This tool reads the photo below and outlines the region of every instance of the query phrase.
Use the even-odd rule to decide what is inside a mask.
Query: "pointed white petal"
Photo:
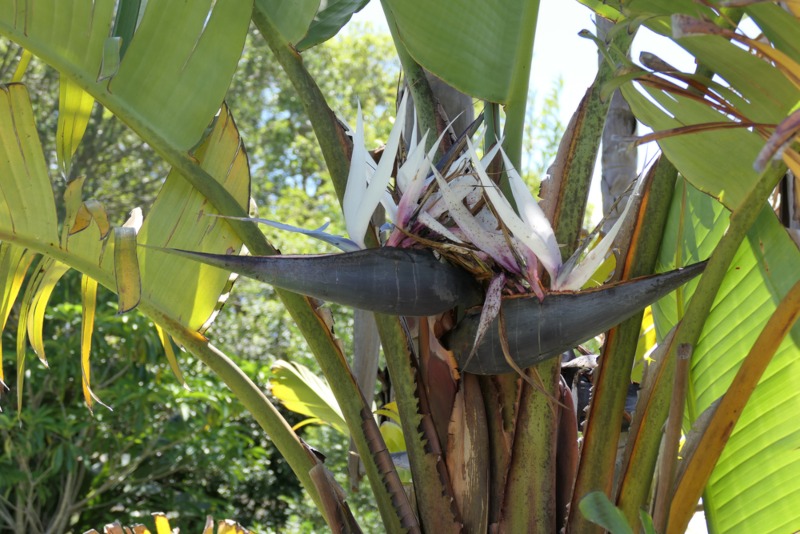
[[[480,163],[474,148],[467,138],[467,148],[476,164],[476,169],[479,179],[484,187],[484,191],[500,219],[513,235],[534,252],[554,280],[561,264],[560,255],[554,256],[546,244],[538,235],[519,218],[508,202],[488,176]]]
[[[583,287],[604,261],[617,235],[624,224],[637,196],[639,195],[644,179],[639,179],[620,217],[599,243],[590,251],[586,255],[582,261],[572,269],[559,274],[554,289],[561,290],[577,290]]]
[[[468,240],[475,246],[487,254],[506,269],[515,273],[520,273],[520,269],[516,262],[513,254],[509,248],[502,235],[488,232],[476,221],[474,217],[462,203],[460,197],[454,193],[439,172],[434,168],[434,174],[444,201],[447,206],[449,214]]]
[[[343,208],[347,229],[351,239],[364,249],[364,237],[372,216],[390,181],[395,159],[399,146],[400,137],[402,133],[404,121],[397,119],[391,132],[379,163],[367,186],[367,159],[369,155],[364,144],[364,134],[362,113],[359,104],[357,126],[354,139],[354,149],[348,181],[343,202]],[[407,99],[407,94],[403,99],[398,109],[398,117],[404,117]]]
[[[469,358],[473,357],[478,347],[493,321],[497,316],[500,310],[502,302],[502,292],[506,279],[505,275],[500,272],[491,282],[487,289],[475,338]]]
[[[418,144],[412,148],[407,157],[405,162],[398,168],[397,185],[401,193],[405,193],[411,183],[420,171],[426,173],[429,167],[425,159],[425,151],[424,147],[427,136],[426,132]]]
[[[455,243],[461,244],[463,241],[426,212],[422,211],[419,215],[419,222],[423,224],[430,229],[445,237]]]
[[[560,252],[552,226],[539,205],[530,192],[504,151],[501,152],[509,179],[511,190],[521,216],[523,220],[543,242],[549,251],[551,256],[560,259]]]
[[[358,234],[358,229],[362,227],[362,223],[358,220],[359,214],[359,206],[366,190],[366,180],[367,166],[366,161],[369,155],[365,146],[362,111],[359,102],[357,110],[357,117],[356,128],[353,134],[353,151],[348,178],[342,205],[345,222],[348,233],[355,243],[364,249],[364,232]],[[364,231],[367,226],[363,224]]]

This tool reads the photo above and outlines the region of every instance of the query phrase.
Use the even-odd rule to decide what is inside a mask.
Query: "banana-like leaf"
[[[116,10],[129,3],[112,0],[100,0],[93,2],[62,2],[58,0],[29,0],[2,4],[0,8],[0,32],[40,57],[104,104],[160,151],[170,148],[186,150],[196,144],[221,104],[240,56],[252,12],[252,1],[217,2],[212,0],[196,0],[192,2],[149,2],[122,57],[109,57],[106,45],[123,23],[130,29],[130,15],[116,20]],[[120,63],[110,79],[98,80],[103,64],[115,59]]]
[[[468,273],[447,263],[439,262],[430,251],[386,247],[342,254],[303,256],[276,256],[258,257],[208,254],[183,250],[161,249],[173,255],[178,255],[250,277],[284,289],[324,300],[375,312],[397,315],[424,316],[441,313],[460,305],[472,305],[481,301],[477,284]]]
[[[787,532],[797,528],[797,511],[800,507],[800,467],[796,444],[800,436],[800,421],[797,417],[800,395],[795,378],[800,372],[800,325],[796,324],[778,349],[735,427],[706,487],[703,500],[707,521],[715,532]],[[707,408],[725,393],[741,363],[781,299],[800,278],[800,252],[781,226],[769,206],[765,206],[731,265],[692,356],[691,385],[687,399],[687,427]],[[660,262],[664,268],[674,265],[676,255],[684,261],[693,261],[710,253],[725,230],[729,214],[719,203],[689,186],[685,196],[676,194],[665,233]],[[679,308],[678,297],[689,300],[694,284],[689,284],[680,295],[661,300],[653,309],[660,336],[675,324]]]
[[[506,339],[509,352],[518,366],[524,368],[557,355],[611,328],[701,273],[706,263],[698,263],[689,267],[660,274],[616,283],[594,289],[577,292],[548,293],[541,302],[535,297],[505,298],[501,309],[506,325]],[[484,339],[470,359],[472,345],[480,320],[480,309],[469,312],[443,340],[446,347],[453,352],[463,371],[478,374],[499,374],[513,371],[503,351],[498,319],[491,325]]]
[[[24,321],[20,322],[18,349],[19,369],[24,371],[25,337],[27,332],[39,356],[44,358],[41,326],[47,299],[55,283],[68,266],[76,268],[110,289],[133,288],[131,301],[125,300],[119,308],[123,311],[139,299],[139,291],[135,289],[141,282],[141,298],[148,313],[157,313],[195,331],[201,327],[213,312],[220,294],[228,282],[228,275],[188,260],[144,255],[134,263],[136,247],[128,247],[126,260],[115,240],[103,239],[108,233],[95,223],[106,221],[105,213],[98,204],[80,203],[80,181],[72,182],[66,190],[67,218],[65,229],[76,226],[84,208],[89,217],[84,229],[59,240],[54,199],[33,119],[30,101],[23,85],[0,86],[0,210],[0,239],[4,250],[1,277],[4,300],[2,309],[6,315],[16,293],[29,258],[21,254],[22,246],[46,256],[41,268],[37,270],[23,301]],[[236,253],[242,244],[224,219],[204,216],[209,210],[202,196],[175,173],[171,173],[139,233],[139,241],[161,245],[198,246],[202,239],[204,250]],[[249,199],[249,169],[237,130],[226,108],[197,152],[201,165],[219,178],[226,190],[245,207]],[[123,227],[114,232],[135,234],[135,228]],[[88,342],[89,332],[84,332],[84,347]],[[134,264],[139,262],[139,269],[127,270]]]
[[[300,52],[322,43],[336,35],[345,24],[347,24],[353,15],[361,10],[370,0],[329,0],[324,3],[324,7],[316,13],[313,20],[308,28],[307,34],[295,45]]]
[[[670,36],[674,29],[681,37],[675,41],[698,59],[700,63],[722,78],[735,92],[700,75],[680,75],[679,79],[690,79],[696,84],[709,87],[704,98],[683,89],[667,76],[667,81],[652,75],[640,77],[643,95],[630,84],[623,85],[622,90],[636,117],[656,131],[709,123],[734,126],[738,123],[778,124],[800,100],[800,88],[782,66],[774,61],[767,61],[744,49],[741,43],[730,42],[724,35],[698,33],[715,31],[716,26],[679,17],[672,20],[663,16],[648,19],[648,26]],[[659,139],[659,144],[672,162],[695,187],[712,195],[730,209],[735,209],[757,181],[758,175],[753,166],[768,132],[761,127],[751,128],[738,127],[723,129],[718,128]],[[778,45],[786,46],[788,53],[793,53],[793,46],[788,45],[799,24],[790,14],[777,15],[778,6],[763,6],[756,9]],[[768,46],[753,40],[750,44],[759,54]],[[632,15],[649,16],[653,13],[641,11],[638,2]],[[790,55],[785,55],[786,61],[791,62]],[[781,50],[769,49],[781,54]],[[781,38],[780,33],[789,31]]]
[[[67,177],[72,159],[87,128],[94,100],[89,94],[68,78],[61,78],[60,83],[59,110],[56,139],[57,158],[63,174]]]
[[[33,258],[32,254],[28,253],[25,249],[4,241],[0,245],[0,287],[2,291],[0,303],[0,332],[4,330],[9,315],[20,290],[29,266]],[[2,367],[2,344],[0,344],[0,388],[4,387],[4,375]]]
[[[255,8],[261,11],[270,18],[278,29],[284,41],[296,45],[306,34],[320,6],[320,0],[255,0]]]
[[[143,296],[193,330],[200,330],[218,307],[218,299],[228,284],[228,275],[216,269],[189,261],[180,261],[146,247],[184,246],[205,252],[224,253],[239,253],[242,243],[225,218],[209,216],[218,213],[201,194],[173,170],[145,220],[136,240],[140,245],[138,253],[142,276]],[[245,211],[249,207],[250,177],[247,158],[234,121],[227,106],[223,106],[211,132],[195,153],[201,160],[201,167],[218,180]]]
[[[273,364],[270,382],[273,395],[279,399],[286,408],[295,412],[315,418],[330,425],[344,435],[349,435],[348,428],[337,402],[327,382],[317,376],[304,366],[298,363],[279,360]]]
[[[0,203],[0,240],[8,241],[9,233],[24,235],[36,241],[52,244],[58,243],[58,231],[55,204],[39,137],[35,127],[30,99],[24,86],[17,84],[0,87],[0,178],[6,186],[1,185],[4,197]]]
[[[35,278],[29,287],[30,291],[26,291],[26,298],[30,298],[29,311],[25,319],[27,332],[30,344],[41,361],[47,366],[43,337],[44,319],[46,308],[56,284],[69,269],[68,266],[55,260],[51,257],[44,257],[39,264]]]
[[[446,2],[429,2],[425,0],[387,0],[385,4],[396,22],[400,39],[411,55],[418,63],[455,88],[472,96],[493,102],[507,103],[511,92],[522,75],[527,80],[530,74],[530,60],[539,2],[528,0],[505,0],[498,2],[476,2],[468,0],[454,0]]]

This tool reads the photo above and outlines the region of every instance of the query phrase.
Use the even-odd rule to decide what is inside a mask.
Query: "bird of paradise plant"
[[[582,500],[601,491],[629,525],[637,524],[658,472],[658,491],[652,507],[656,529],[681,531],[703,491],[711,523],[726,531],[796,527],[798,463],[791,447],[800,422],[774,399],[796,404],[799,397],[783,381],[797,365],[798,252],[765,204],[784,168],[751,168],[768,137],[765,163],[779,146],[786,166],[796,168],[798,15],[767,1],[729,8],[709,2],[583,2],[618,25],[601,44],[605,60],[566,132],[551,178],[541,186],[541,212],[517,179],[538,2],[382,0],[424,135],[406,143],[407,156],[396,159],[402,136],[394,131],[376,168],[366,159],[359,123],[352,133],[342,127],[302,62],[302,50],[328,38],[363,2],[323,3],[305,0],[289,8],[282,0],[176,3],[101,0],[91,3],[27,0],[0,7],[0,32],[61,71],[63,82],[58,134],[60,165],[67,166],[94,98],[131,127],[173,166],[158,202],[144,220],[111,230],[97,205],[81,197],[80,182],[67,187],[66,218],[59,222],[26,88],[17,82],[0,90],[0,130],[4,157],[0,158],[1,319],[5,321],[36,253],[44,256],[24,294],[17,348],[18,387],[24,380],[26,335],[38,349],[46,301],[59,276],[70,266],[84,272],[85,334],[82,346],[82,379],[90,402],[91,303],[98,282],[120,294],[122,311],[137,306],[159,325],[169,355],[170,337],[210,366],[238,396],[274,441],[334,531],[358,531],[357,523],[331,474],[279,415],[267,397],[201,333],[228,281],[228,273],[198,265],[191,256],[286,286],[278,292],[313,351],[341,409],[388,532],[513,532],[594,531],[603,499]],[[210,212],[239,219],[248,215],[249,168],[233,117],[222,101],[252,19],[295,87],[316,134],[358,251],[321,258],[261,258],[277,253],[253,223],[200,216]],[[661,340],[638,404],[616,483],[616,451],[640,321],[636,315],[607,334],[580,451],[569,389],[560,382],[558,354],[697,274],[701,267],[576,293],[596,261],[562,261],[575,253],[610,89],[620,86],[640,120],[662,131],[690,126],[689,135],[658,138],[665,154],[638,185],[627,219],[636,222],[620,250],[617,278],[625,280],[667,269],[710,257],[700,281],[656,308]],[[412,471],[413,495],[409,498],[332,326],[331,311],[299,292],[374,310]],[[438,111],[423,69],[485,103],[486,145],[482,159],[469,136],[443,162],[430,151],[447,123]],[[676,73],[661,62],[643,70],[625,57],[634,33],[643,24],[673,38],[701,61],[698,73]],[[383,198],[394,223],[384,248],[366,218]],[[766,42],[731,36],[742,13],[754,19]],[[684,407],[694,430],[676,468]],[[239,250],[243,243],[254,256],[202,256]],[[179,259],[155,248],[192,250]],[[629,311],[615,308],[633,292]],[[703,24],[693,25],[673,14],[689,15]],[[667,421],[661,464],[655,466]],[[695,190],[676,179],[678,169]],[[734,297],[749,309],[724,303]],[[610,239],[594,255],[605,255]],[[770,428],[788,429],[776,438]]]

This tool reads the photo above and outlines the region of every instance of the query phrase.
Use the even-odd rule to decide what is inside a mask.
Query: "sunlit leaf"
[[[71,164],[71,160],[75,153],[86,130],[94,102],[94,98],[68,78],[61,77],[60,84],[59,108],[56,139],[57,156],[60,167],[64,175],[68,175]]]
[[[186,390],[190,389],[186,383],[178,362],[172,343],[168,334],[156,323],[155,328],[163,348],[164,348],[165,354],[172,370],[179,383],[181,383]]]
[[[306,35],[298,42],[296,46],[298,50],[302,51],[324,42],[337,34],[342,27],[351,19],[352,15],[360,11],[370,0],[328,0],[320,5],[325,6],[317,12],[312,21]]]
[[[119,313],[124,313],[131,310],[137,306],[141,298],[141,278],[138,258],[136,252],[136,232],[134,228],[128,227],[116,227],[114,231],[114,270],[116,282],[116,289],[119,301]]]
[[[289,410],[319,419],[330,425],[345,436],[350,434],[338,404],[326,380],[317,376],[304,366],[298,363],[279,360],[273,364],[270,384],[273,395]]]
[[[212,216],[218,214],[205,197],[173,170],[169,175],[139,232],[137,242],[148,247],[174,247],[219,254],[235,254],[241,250],[242,242],[226,219]],[[195,331],[203,328],[218,306],[218,300],[228,285],[229,276],[227,272],[189,260],[167,255],[151,248],[140,247],[138,252],[142,276],[142,296]],[[250,196],[250,173],[247,158],[235,124],[227,106],[223,107],[208,136],[196,151],[202,167],[225,188],[244,210],[248,208]]]
[[[156,530],[157,534],[172,534],[172,530],[170,526],[169,521],[165,514],[161,513],[155,513],[151,515],[153,515],[155,522]]]
[[[2,292],[0,303],[0,332],[4,330],[11,310],[22,286],[26,272],[34,256],[24,249],[4,241],[0,244],[0,285]],[[2,365],[2,344],[0,344],[0,389],[4,386],[4,377]]]
[[[796,325],[778,349],[741,416],[705,489],[704,502],[707,520],[719,531],[783,532],[794,528],[800,503],[800,463],[793,445],[800,433],[800,421],[796,416],[800,395],[794,379],[800,372],[800,325]],[[687,400],[687,416],[689,425],[708,407],[726,392],[742,361],[781,299],[800,278],[800,252],[781,226],[769,206],[765,207],[737,253],[723,282],[692,357],[691,387]],[[729,214],[721,205],[690,187],[684,195],[676,193],[662,244],[660,263],[666,269],[679,257],[683,263],[708,255],[726,230]],[[668,297],[653,307],[660,336],[675,323],[679,307],[676,297]],[[684,300],[690,299],[694,286],[691,282],[684,290]]]
[[[29,311],[25,319],[27,332],[30,343],[34,351],[42,362],[47,366],[43,336],[44,321],[48,303],[56,284],[69,269],[68,266],[48,257],[44,257],[37,268],[37,272],[31,283],[32,292],[25,294],[30,297]]]
[[[23,78],[31,59],[32,59],[32,55],[30,51],[24,48],[14,74],[11,80],[12,83],[17,83],[21,82]]]
[[[406,451],[406,445],[401,426],[397,423],[393,421],[383,421],[379,427],[389,452],[394,453]]]
[[[34,122],[30,99],[24,86],[20,85],[0,86],[0,188],[2,195],[0,202],[0,240],[9,240],[6,230],[10,229],[16,234],[35,240],[54,244],[58,242],[55,202],[38,134]]]
[[[0,32],[25,47],[81,86],[140,133],[150,133],[149,139],[157,150],[166,149],[167,145],[185,150],[197,143],[209,122],[219,108],[241,53],[252,10],[252,1],[219,2],[203,0],[193,4],[190,10],[183,2],[148,2],[118,68],[109,81],[98,81],[107,40],[112,33],[117,0],[101,0],[94,2],[62,2],[58,0],[30,0],[0,12]],[[134,16],[127,16],[116,27],[129,35]],[[128,29],[121,30],[124,21]]]
[[[85,403],[91,412],[95,401],[100,402],[91,389],[91,369],[90,360],[92,335],[94,328],[94,324],[96,309],[96,305],[97,281],[83,274],[81,281],[81,292],[82,312],[81,335],[81,366],[82,386]]]

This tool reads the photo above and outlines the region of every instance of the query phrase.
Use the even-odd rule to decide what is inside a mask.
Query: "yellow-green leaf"
[[[34,121],[30,99],[24,86],[16,84],[5,86],[0,85],[0,193],[0,240],[7,241],[12,234],[37,241],[52,244],[57,244],[58,228],[54,198],[41,145]]]
[[[81,340],[81,362],[82,386],[85,402],[91,412],[95,401],[105,406],[96,396],[91,389],[91,368],[90,364],[91,344],[96,308],[97,281],[87,275],[83,275],[81,281],[82,315]]]
[[[47,366],[43,337],[44,318],[48,303],[56,284],[69,269],[69,266],[57,261],[51,257],[44,257],[38,267],[34,278],[31,282],[32,293],[26,292],[26,298],[30,298],[29,311],[25,317],[28,338],[33,349],[42,362]]]
[[[383,421],[380,426],[380,431],[383,437],[389,452],[393,453],[406,451],[406,446],[404,437],[400,425],[392,421]]]
[[[178,362],[169,335],[157,324],[154,325],[161,343],[165,351],[165,354],[172,370],[174,374],[183,387],[188,390],[189,388],[186,383]]]
[[[23,77],[32,58],[32,55],[30,51],[24,48],[14,74],[12,78],[12,83],[16,83],[21,82]]]
[[[29,253],[24,249],[7,242],[0,242],[0,286],[2,290],[0,297],[0,333],[4,330],[10,312],[20,290],[29,266],[33,258],[33,254]],[[4,385],[4,375],[2,365],[2,346],[0,342],[0,388]]]
[[[64,175],[68,175],[72,159],[86,130],[94,102],[94,98],[67,77],[62,76],[60,80],[59,110],[57,128],[56,149],[59,165]]]
[[[317,376],[304,366],[298,363],[279,360],[273,364],[270,384],[273,394],[289,410],[318,419],[330,425],[344,435],[349,435],[348,429],[338,404],[326,380]]]
[[[115,227],[114,232],[115,239],[114,248],[114,267],[116,286],[119,302],[118,313],[124,313],[136,307],[141,299],[141,283],[139,263],[136,251],[137,246],[136,239],[136,230],[131,227]]]
[[[220,254],[239,253],[242,243],[227,220],[212,216],[218,213],[201,194],[176,172],[172,170],[139,232],[138,243],[152,247],[171,247]],[[217,307],[220,295],[224,293],[229,281],[229,273],[188,259],[178,258],[150,248],[141,247],[139,253],[142,275],[143,296],[193,330],[199,331],[205,326]],[[244,209],[248,208],[250,195],[250,177],[247,158],[234,122],[227,107],[223,107],[210,133],[195,153],[204,169],[224,186]]]

